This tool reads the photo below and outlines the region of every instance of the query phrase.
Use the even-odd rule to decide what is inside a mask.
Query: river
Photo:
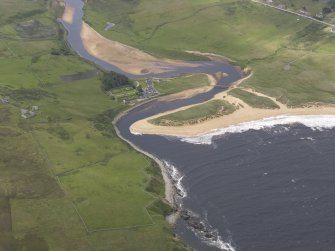
[[[252,127],[243,132],[218,135],[209,142],[188,143],[178,138],[149,135],[132,135],[128,129],[133,122],[146,117],[183,106],[206,101],[242,77],[240,71],[233,66],[223,62],[196,62],[200,67],[178,68],[164,74],[148,75],[143,77],[170,77],[188,73],[214,73],[220,70],[228,74],[210,91],[188,99],[169,101],[152,101],[139,106],[124,115],[117,121],[116,126],[122,137],[138,147],[163,161],[176,181],[179,197],[178,201],[185,210],[182,217],[175,226],[175,232],[182,237],[186,244],[197,250],[280,251],[285,250],[300,251],[328,251],[335,250],[335,176],[335,130],[331,129],[312,128],[297,124],[291,125],[279,125],[260,130]],[[75,10],[74,20],[72,24],[63,23],[68,32],[69,43],[80,56],[107,70],[113,70],[133,78],[138,76],[126,73],[116,67],[94,57],[87,53],[80,39],[83,3],[78,0],[66,0]]]

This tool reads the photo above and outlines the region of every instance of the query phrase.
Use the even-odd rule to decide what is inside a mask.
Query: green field
[[[187,124],[196,124],[203,121],[213,118],[232,113],[236,110],[235,106],[225,101],[221,100],[213,100],[205,103],[188,108],[184,110],[161,116],[155,119],[149,120],[149,122],[156,125],[167,126],[181,126]]]
[[[208,78],[205,74],[196,74],[194,75],[184,76],[175,78],[167,79],[163,79],[156,81],[154,81],[154,85],[157,90],[158,90],[160,94],[170,94],[183,91],[186,90],[199,88],[207,86],[210,84]]]
[[[257,95],[253,93],[243,90],[239,88],[234,88],[228,92],[228,94],[240,99],[252,107],[258,108],[271,109],[276,109],[281,108],[269,98]]]
[[[164,201],[164,184],[158,167],[151,160],[135,151],[116,136],[112,123],[115,116],[121,111],[129,107],[116,99],[112,98],[102,91],[99,74],[89,78],[80,78],[81,73],[97,71],[95,67],[84,62],[68,50],[64,50],[64,42],[56,20],[56,14],[60,12],[58,7],[53,5],[51,1],[5,0],[0,2],[0,98],[8,97],[9,104],[0,104],[0,229],[0,250],[9,251],[25,250],[30,251],[66,251],[147,250],[185,250],[184,246],[173,236],[172,229],[165,220],[165,216],[171,209]],[[15,29],[17,23],[32,21],[38,19],[38,25],[43,24],[36,32],[42,34],[31,34],[35,39],[28,38]],[[22,118],[20,109],[32,109],[32,106],[39,106],[35,116],[27,119]],[[130,95],[130,90],[114,89],[115,95]],[[47,29],[56,30],[58,35],[46,38]],[[75,80],[63,80],[70,76],[77,76]]]
[[[254,72],[253,76],[242,84],[271,96],[290,106],[299,106],[311,103],[335,103],[335,98],[334,86],[335,76],[331,66],[335,64],[335,34],[329,32],[330,28],[306,19],[285,13],[265,7],[247,0],[242,1],[232,0],[213,0],[209,1],[201,0],[194,1],[188,0],[158,1],[154,4],[148,0],[125,1],[117,0],[91,0],[85,7],[85,18],[91,25],[105,36],[139,48],[161,57],[180,58],[188,59],[183,50],[195,50],[220,54],[230,58],[243,67],[249,66]],[[300,0],[299,3],[306,3],[306,6],[323,5],[324,1],[306,1]],[[112,22],[116,24],[113,28],[104,32],[105,22]]]

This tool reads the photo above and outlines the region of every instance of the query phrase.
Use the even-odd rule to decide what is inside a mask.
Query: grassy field
[[[274,97],[290,106],[299,106],[311,103],[334,103],[335,99],[334,87],[335,77],[332,67],[335,62],[335,34],[330,32],[330,28],[311,21],[288,14],[259,5],[247,0],[242,1],[232,0],[213,0],[209,1],[201,0],[194,1],[188,0],[158,1],[154,4],[148,0],[125,1],[117,0],[91,0],[85,7],[85,18],[92,26],[105,36],[139,48],[162,57],[181,58],[188,59],[183,50],[196,50],[221,54],[230,58],[243,67],[248,66],[254,71],[253,76],[242,84]],[[323,5],[325,1],[297,1],[297,5],[305,3],[306,7]],[[112,22],[116,24],[112,29],[105,31],[105,22]]]
[[[280,107],[270,99],[266,97],[263,97],[247,91],[243,90],[239,88],[235,88],[228,92],[228,94],[238,98],[240,99],[252,107],[258,108],[273,109],[277,109]]]
[[[102,90],[99,75],[68,81],[64,76],[77,76],[97,69],[81,60],[76,56],[62,51],[64,44],[60,36],[47,38],[34,34],[34,41],[21,35],[15,28],[17,23],[37,20],[44,25],[42,31],[45,32],[45,26],[58,30],[55,13],[60,11],[52,6],[51,1],[32,1],[28,0],[12,1],[0,1],[0,24],[0,98],[9,97],[9,104],[0,104],[0,240],[0,250],[9,251],[23,250],[30,251],[77,251],[136,250],[184,250],[183,245],[174,238],[171,228],[165,220],[165,215],[171,210],[164,200],[164,185],[159,169],[151,160],[135,151],[116,136],[112,123],[114,117],[128,106],[106,95]],[[32,109],[32,106],[39,106],[35,116],[28,119],[22,119],[20,109]],[[55,55],[55,51],[61,54]]]
[[[179,77],[168,79],[162,79],[158,81],[154,81],[154,85],[157,90],[158,90],[160,94],[170,94],[183,91],[186,90],[199,88],[207,86],[211,85],[210,84],[207,75],[203,74],[194,74],[196,75],[192,75]]]
[[[233,105],[229,103],[222,100],[213,100],[208,102],[188,108],[184,110],[169,114],[161,116],[157,118],[148,121],[157,125],[168,126],[166,125],[175,126],[179,126],[187,124],[194,124],[216,117],[229,114],[235,111],[236,109]]]

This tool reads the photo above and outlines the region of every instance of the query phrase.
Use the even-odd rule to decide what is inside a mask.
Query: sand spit
[[[231,114],[208,120],[198,124],[193,125],[175,126],[159,126],[149,123],[148,120],[178,111],[184,110],[194,106],[192,105],[184,107],[171,111],[163,113],[135,122],[130,128],[132,133],[143,134],[153,134],[174,136],[181,137],[193,137],[203,135],[211,132],[216,129],[225,128],[243,123],[254,121],[262,120],[269,117],[290,116],[322,115],[335,115],[335,106],[330,105],[328,106],[311,105],[304,107],[290,108],[273,98],[249,89],[245,89],[261,96],[268,97],[276,103],[281,108],[277,109],[267,109],[253,108],[241,100],[228,94],[229,90],[240,84],[243,80],[238,81],[229,89],[216,95],[212,100],[219,100],[219,99],[227,101],[237,106],[237,110]]]
[[[73,7],[69,6],[71,5],[66,4],[65,7],[64,12],[62,18],[63,21],[69,24],[72,24],[73,22],[74,15],[74,11]]]
[[[159,59],[153,56],[133,47],[125,45],[121,43],[107,39],[101,35],[92,28],[87,23],[83,22],[81,33],[81,37],[86,50],[92,55],[104,61],[114,65],[126,72],[132,74],[141,75],[150,73],[155,74],[170,71],[178,67],[195,67],[198,65],[175,60]]]

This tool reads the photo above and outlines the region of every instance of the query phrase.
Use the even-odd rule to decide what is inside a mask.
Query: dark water
[[[176,69],[168,73],[169,76],[199,71],[209,73],[222,70],[230,74],[211,91],[186,100],[179,100],[166,103],[154,101],[136,108],[117,121],[117,127],[124,138],[129,140],[142,149],[175,166],[183,176],[182,183],[188,195],[183,200],[183,206],[192,211],[212,230],[217,230],[223,241],[231,243],[235,250],[246,251],[335,251],[335,130],[316,131],[306,127],[297,125],[288,127],[280,126],[258,131],[251,130],[243,133],[229,134],[216,138],[211,145],[196,145],[182,142],[176,139],[147,135],[132,135],[129,131],[129,126],[139,119],[174,108],[207,100],[240,77],[240,73],[233,67],[222,62],[202,62],[198,69]],[[76,20],[73,25],[64,24],[69,32],[69,40],[74,49],[83,57],[98,64],[104,68],[122,73],[119,69],[89,55],[83,47],[78,34],[81,25],[82,11],[82,3],[78,0],[65,0],[76,8]],[[219,248],[207,244],[195,235],[182,219],[176,226],[175,231],[184,239],[185,243],[198,250],[219,250]]]
[[[156,136],[136,136],[130,135],[122,129],[123,135],[146,151],[152,153],[161,159],[171,162],[184,176],[182,182],[188,195],[183,201],[184,207],[190,209],[205,219],[209,225],[218,230],[224,241],[232,243],[236,250],[247,251],[280,251],[284,250],[305,251],[330,251],[335,249],[335,130],[315,131],[303,126],[293,126],[289,127],[278,126],[270,129],[225,135],[214,140],[212,145],[196,145],[185,143],[175,139]],[[176,232],[183,237],[186,243],[199,250],[218,250],[218,248],[204,244],[185,225],[181,219],[176,228]],[[121,120],[117,127],[128,126]]]
[[[214,146],[181,146],[184,150],[183,154],[179,154],[174,151],[169,157],[185,175],[183,182],[188,191],[188,196],[184,201],[185,207],[191,208],[204,217],[208,214],[208,222],[220,231],[221,235],[228,240],[232,240],[237,250],[255,251],[282,250],[312,251],[317,250],[335,250],[335,164],[334,160],[335,146],[334,142],[335,130],[317,132],[302,126],[290,127],[290,131],[282,130],[280,126],[264,131],[251,131],[240,134],[227,135],[220,139],[214,141]],[[177,228],[186,238],[189,234],[184,230],[182,225]],[[201,246],[200,250],[212,250]]]

